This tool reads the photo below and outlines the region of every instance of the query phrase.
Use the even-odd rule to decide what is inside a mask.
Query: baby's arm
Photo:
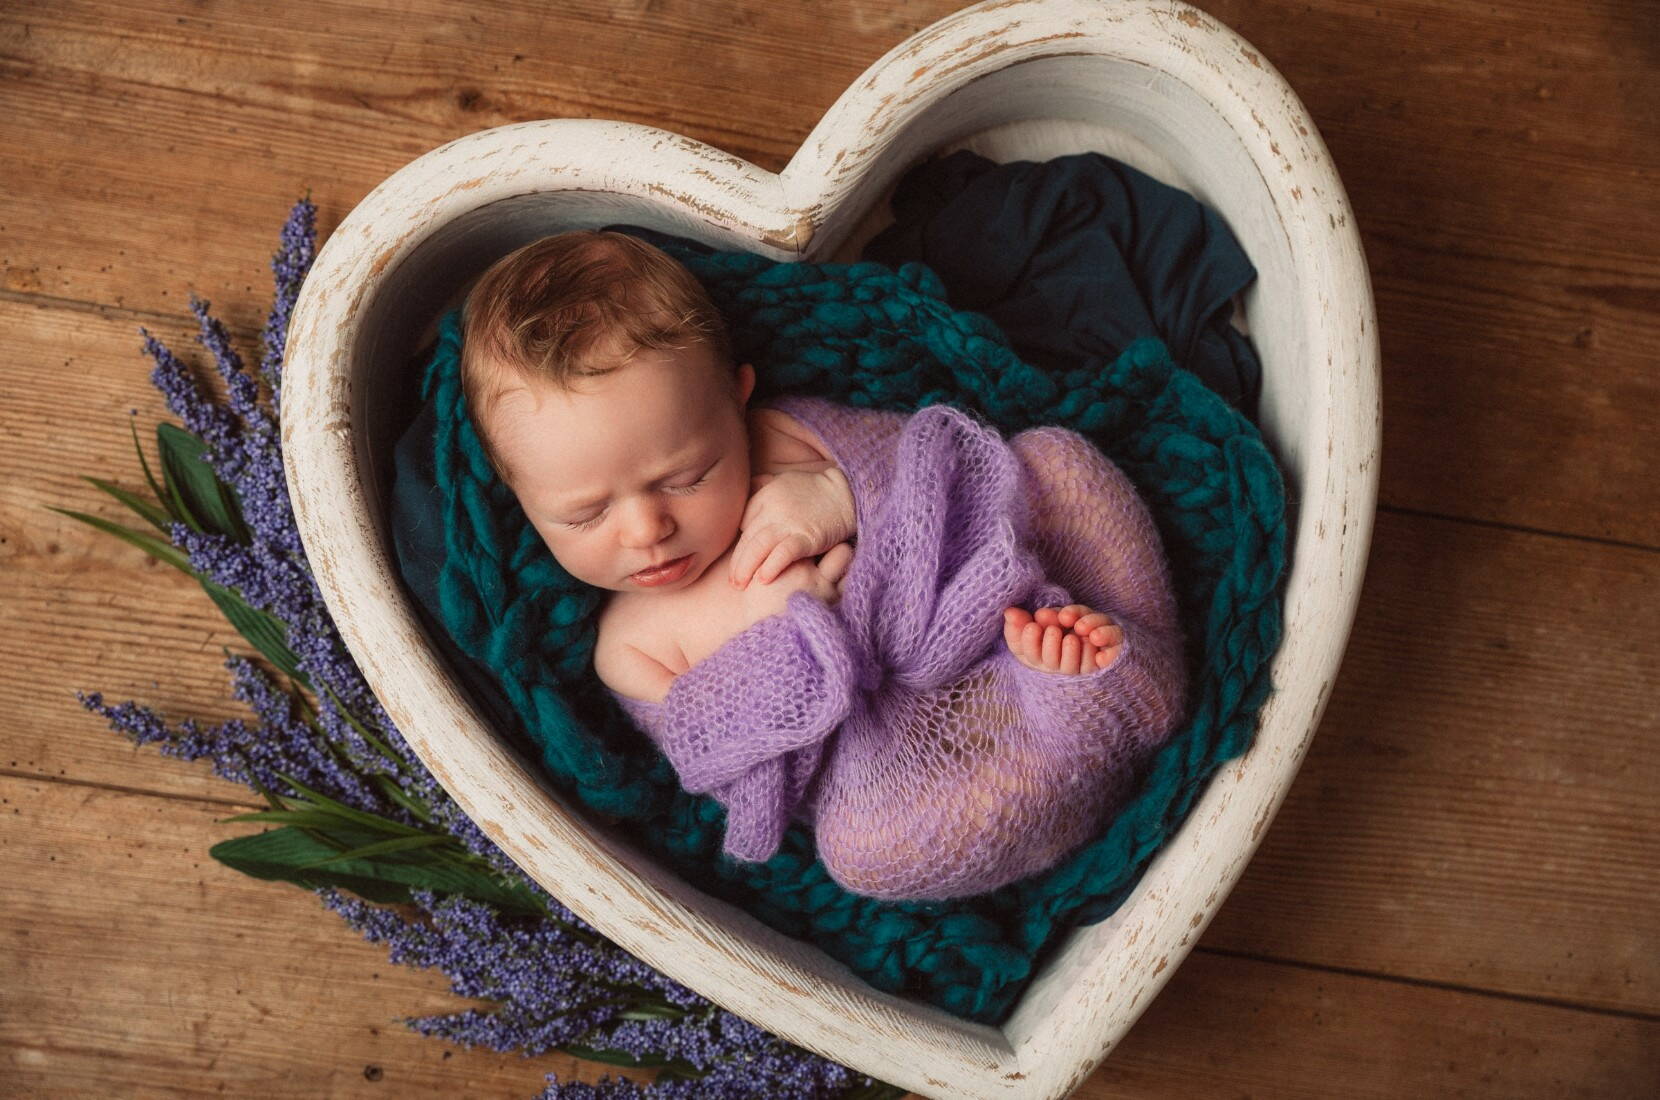
[[[856,530],[854,500],[846,477],[810,431],[790,417],[775,410],[758,410],[752,417],[752,495],[741,523],[741,534],[730,557],[730,578],[737,587],[747,587],[751,580],[771,581],[794,562],[819,555],[852,538]]]
[[[607,632],[602,630],[596,645],[594,659],[595,673],[604,684],[614,692],[632,699],[660,703],[666,696],[675,679],[675,673],[663,663],[632,644],[607,636]]]

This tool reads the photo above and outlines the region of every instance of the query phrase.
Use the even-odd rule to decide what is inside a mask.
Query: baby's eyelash
[[[704,484],[708,479],[709,475],[706,473],[696,481],[686,486],[665,486],[665,490],[672,493],[683,494],[691,493]]]
[[[695,491],[708,481],[710,472],[706,472],[697,481],[685,486],[664,486],[665,491],[677,494],[689,494]],[[569,522],[561,521],[561,525],[568,528],[578,530],[586,530],[597,524],[606,515],[603,511],[588,519],[581,521]]]

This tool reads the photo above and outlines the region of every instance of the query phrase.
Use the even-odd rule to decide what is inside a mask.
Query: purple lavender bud
[[[210,303],[191,294],[189,304],[199,325],[198,342],[213,355],[217,371],[227,386],[228,412],[240,421],[238,435],[244,436],[251,432],[269,428],[269,418],[260,404],[257,382],[246,373],[240,356],[236,351],[224,326],[208,312]],[[223,461],[228,462],[241,457],[238,452],[217,456]],[[234,479],[234,473],[221,469],[221,476],[228,481]]]
[[[280,409],[281,371],[285,356],[287,327],[301,286],[315,258],[315,207],[307,198],[294,204],[283,227],[278,251],[273,256],[271,266],[275,279],[275,294],[272,309],[263,333],[260,372],[271,390],[273,411]]]
[[[556,1075],[549,1074],[549,1086],[538,1096],[537,1100],[639,1100],[646,1097],[655,1097],[663,1095],[655,1090],[647,1091],[628,1079],[607,1075],[594,1085],[581,1082],[559,1082]]]
[[[144,337],[144,350],[156,364],[151,375],[152,384],[162,393],[170,410],[182,419],[186,429],[203,441],[212,453],[229,453],[237,441],[237,425],[229,412],[213,402],[203,390],[190,370],[162,343],[141,327],[139,331]]]

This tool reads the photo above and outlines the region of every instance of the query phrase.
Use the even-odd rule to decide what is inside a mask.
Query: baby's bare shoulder
[[[772,408],[754,408],[749,411],[748,421],[751,443],[751,463],[756,472],[768,472],[781,467],[830,461],[831,456],[815,433],[799,420],[780,410]]]
[[[608,598],[597,620],[596,650],[611,650],[623,645],[637,642],[646,629],[647,609],[638,593],[618,592]]]

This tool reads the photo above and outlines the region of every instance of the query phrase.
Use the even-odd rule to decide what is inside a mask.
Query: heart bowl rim
[[[1379,352],[1372,294],[1357,227],[1337,172],[1306,108],[1262,55],[1217,20],[1176,0],[995,0],[952,14],[888,51],[840,96],[780,174],[663,129],[616,121],[560,118],[501,126],[462,137],[419,157],[382,182],[339,224],[318,255],[291,318],[281,426],[290,495],[311,566],[335,622],[374,693],[427,767],[483,830],[532,876],[621,947],[701,994],[793,1042],[921,1094],[969,1097],[1064,1097],[1119,1041],[1188,952],[1255,852],[1319,725],[1354,617],[1371,538],[1379,463]],[[1221,768],[1115,915],[1070,933],[999,1029],[876,991],[815,949],[782,936],[736,908],[705,895],[574,812],[528,762],[497,737],[448,674],[402,585],[373,512],[374,463],[360,430],[366,398],[352,370],[374,352],[362,333],[377,296],[389,294],[406,259],[488,205],[545,197],[654,210],[662,229],[781,260],[827,257],[900,170],[904,136],[935,127],[952,95],[1014,65],[1073,65],[1069,58],[1109,61],[1197,94],[1258,168],[1287,259],[1282,285],[1295,287],[1301,312],[1285,307],[1302,374],[1290,401],[1298,431],[1276,435],[1273,404],[1265,399],[1264,429],[1299,489],[1282,643],[1270,667],[1275,690],[1260,713],[1253,749]]]

